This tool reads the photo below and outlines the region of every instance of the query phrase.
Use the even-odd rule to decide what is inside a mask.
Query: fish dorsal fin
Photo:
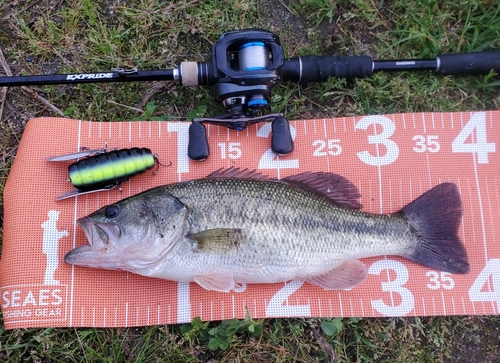
[[[297,186],[315,193],[328,199],[341,206],[353,209],[361,209],[362,206],[359,200],[361,196],[357,187],[350,181],[346,178],[336,174],[327,172],[306,172],[299,174],[290,176],[283,179],[281,181]],[[255,170],[243,169],[234,167],[228,168],[221,168],[209,174],[206,178],[213,179],[230,178],[259,180],[264,181],[271,181],[280,182],[279,180],[271,178]]]
[[[218,253],[231,250],[238,247],[244,239],[243,233],[241,229],[229,228],[217,228],[203,231],[195,234],[190,234],[185,237],[187,237],[194,241],[194,250],[198,252],[216,252]]]
[[[228,292],[236,287],[236,285],[233,278],[233,274],[229,272],[224,272],[222,273],[217,273],[205,275],[194,276],[193,280],[202,287],[207,290],[211,290],[221,292]]]
[[[229,178],[247,179],[262,180],[275,180],[255,170],[246,169],[242,169],[235,167],[231,167],[229,168],[221,168],[209,174],[206,178],[212,179]]]
[[[316,285],[328,290],[336,290],[352,288],[362,283],[365,279],[367,275],[367,270],[365,265],[360,260],[348,260],[339,266],[321,275],[306,279],[306,281],[314,285]]]
[[[337,204],[341,206],[353,209],[361,209],[362,205],[359,200],[361,196],[357,187],[350,181],[346,178],[336,174],[327,172],[306,172],[299,174],[290,176],[281,180],[298,186],[299,186],[327,198]]]

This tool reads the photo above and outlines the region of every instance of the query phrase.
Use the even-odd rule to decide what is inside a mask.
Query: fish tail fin
[[[469,272],[469,266],[466,248],[458,235],[458,231],[462,216],[462,206],[460,194],[456,185],[452,183],[443,183],[430,190],[403,208],[398,214],[403,216],[407,220],[414,232],[418,237],[418,243],[412,252],[408,253],[405,257],[420,264],[439,270],[456,274],[464,274]]]

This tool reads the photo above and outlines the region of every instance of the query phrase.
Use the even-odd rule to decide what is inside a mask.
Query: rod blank
[[[23,86],[59,84],[99,83],[118,82],[146,81],[161,80],[174,80],[174,71],[170,69],[167,70],[138,71],[134,73],[125,73],[113,71],[109,72],[90,73],[68,74],[39,75],[21,76],[0,77],[0,87]]]
[[[438,55],[435,59],[385,60],[375,61],[369,56],[308,56],[286,59],[282,68],[283,80],[298,82],[321,82],[330,77],[345,78],[362,78],[370,76],[375,72],[388,71],[431,70],[444,75],[471,74],[488,74],[491,70],[500,73],[500,49],[477,52]],[[172,80],[176,80],[177,69],[138,71],[133,73],[113,71],[109,72],[69,74],[0,77],[0,87],[59,84],[97,83]],[[196,63],[198,67],[191,67],[189,71],[193,73],[191,78],[201,78],[205,80],[202,84],[211,85],[217,81],[209,76],[210,63]]]

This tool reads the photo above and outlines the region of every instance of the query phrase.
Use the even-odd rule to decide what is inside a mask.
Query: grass
[[[116,66],[137,67],[141,69],[173,68],[183,60],[209,61],[211,45],[227,30],[260,27],[278,33],[287,56],[311,54],[369,55],[376,59],[431,58],[440,53],[476,51],[500,47],[500,6],[497,0],[446,2],[434,0],[339,0],[133,0],[125,2],[110,0],[62,0],[22,1],[16,0],[0,5],[0,45],[13,72],[31,74],[104,71]],[[477,361],[492,362],[499,360],[498,317],[431,317],[427,318],[345,319],[333,321],[316,319],[268,319],[261,321],[218,322],[122,329],[40,329],[0,330],[0,361],[9,362],[102,362],[220,362],[465,362],[476,356]],[[402,72],[398,73],[380,73],[362,80],[331,79],[321,84],[302,85],[284,83],[274,89],[271,108],[273,112],[285,112],[289,119],[420,111],[458,111],[500,108],[499,77],[440,76],[430,72]],[[34,89],[70,117],[98,121],[161,118],[167,115],[181,119],[206,111],[207,116],[223,113],[207,88],[185,88],[169,83],[150,82],[134,84],[44,86]],[[0,126],[0,193],[3,187],[26,121],[33,117],[52,114],[46,107],[16,88],[9,88]]]

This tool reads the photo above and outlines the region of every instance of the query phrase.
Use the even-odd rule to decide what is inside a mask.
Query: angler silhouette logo
[[[58,285],[60,282],[53,277],[59,265],[58,250],[58,245],[61,238],[69,236],[68,230],[58,231],[56,225],[59,218],[59,211],[53,210],[48,211],[48,220],[42,223],[41,226],[44,231],[43,236],[43,252],[47,257],[47,263],[44,280],[44,285]]]
[[[59,254],[58,248],[60,239],[69,236],[68,230],[59,231],[57,227],[60,212],[55,210],[50,210],[47,215],[49,218],[40,225],[43,230],[42,239],[42,253],[46,255],[46,267],[43,280],[43,284],[28,284],[5,286],[1,288],[3,315],[4,319],[11,322],[18,321],[35,321],[66,320],[66,305],[67,300],[68,286],[59,282],[54,276],[56,271],[59,266]]]

